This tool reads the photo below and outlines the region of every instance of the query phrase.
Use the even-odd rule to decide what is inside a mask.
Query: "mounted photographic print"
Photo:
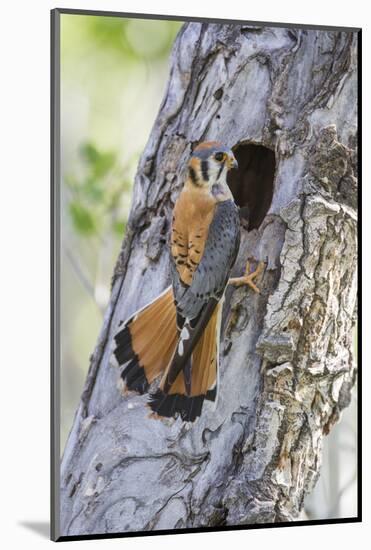
[[[52,539],[63,540],[357,521],[361,519],[360,501],[359,380],[357,373],[357,211],[360,29],[55,9],[52,16]]]

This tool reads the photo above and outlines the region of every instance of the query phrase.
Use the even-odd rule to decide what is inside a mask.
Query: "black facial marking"
[[[191,166],[189,169],[189,175],[192,181],[196,186],[198,182],[197,180],[197,176],[195,171]]]
[[[217,179],[218,180],[224,168],[225,162],[226,161],[222,162],[220,168],[218,172]]]
[[[206,160],[202,160],[201,163],[201,167],[202,177],[204,181],[208,181],[209,180],[208,167],[208,161]]]

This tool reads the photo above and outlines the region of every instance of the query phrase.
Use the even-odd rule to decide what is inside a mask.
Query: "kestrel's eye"
[[[225,158],[225,153],[221,152],[216,152],[214,156],[215,160],[217,160],[219,162],[223,161]]]

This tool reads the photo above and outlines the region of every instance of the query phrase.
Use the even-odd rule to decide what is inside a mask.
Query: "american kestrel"
[[[244,276],[229,280],[229,275],[237,256],[240,242],[240,227],[239,212],[227,183],[226,177],[229,170],[238,166],[232,150],[218,142],[203,142],[195,149],[188,163],[188,175],[173,211],[170,245],[170,257],[172,284],[161,295],[138,311],[120,327],[114,338],[112,361],[116,366],[124,366],[121,376],[127,391],[134,391],[142,394],[148,391],[155,378],[160,380],[157,390],[150,394],[149,405],[156,417],[175,417],[180,415],[183,420],[192,422],[200,416],[204,400],[216,401],[219,360],[218,355],[223,297],[228,282],[238,285],[247,284],[259,292],[252,280],[262,271],[262,263],[254,273],[249,273],[249,265]]]

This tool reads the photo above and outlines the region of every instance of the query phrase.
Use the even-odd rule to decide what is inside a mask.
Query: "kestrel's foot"
[[[259,288],[254,284],[253,280],[264,271],[265,265],[264,261],[259,262],[255,270],[250,274],[250,261],[247,261],[245,272],[245,275],[241,277],[231,278],[229,279],[228,283],[236,286],[240,286],[245,284],[249,286],[256,292],[260,293]]]

